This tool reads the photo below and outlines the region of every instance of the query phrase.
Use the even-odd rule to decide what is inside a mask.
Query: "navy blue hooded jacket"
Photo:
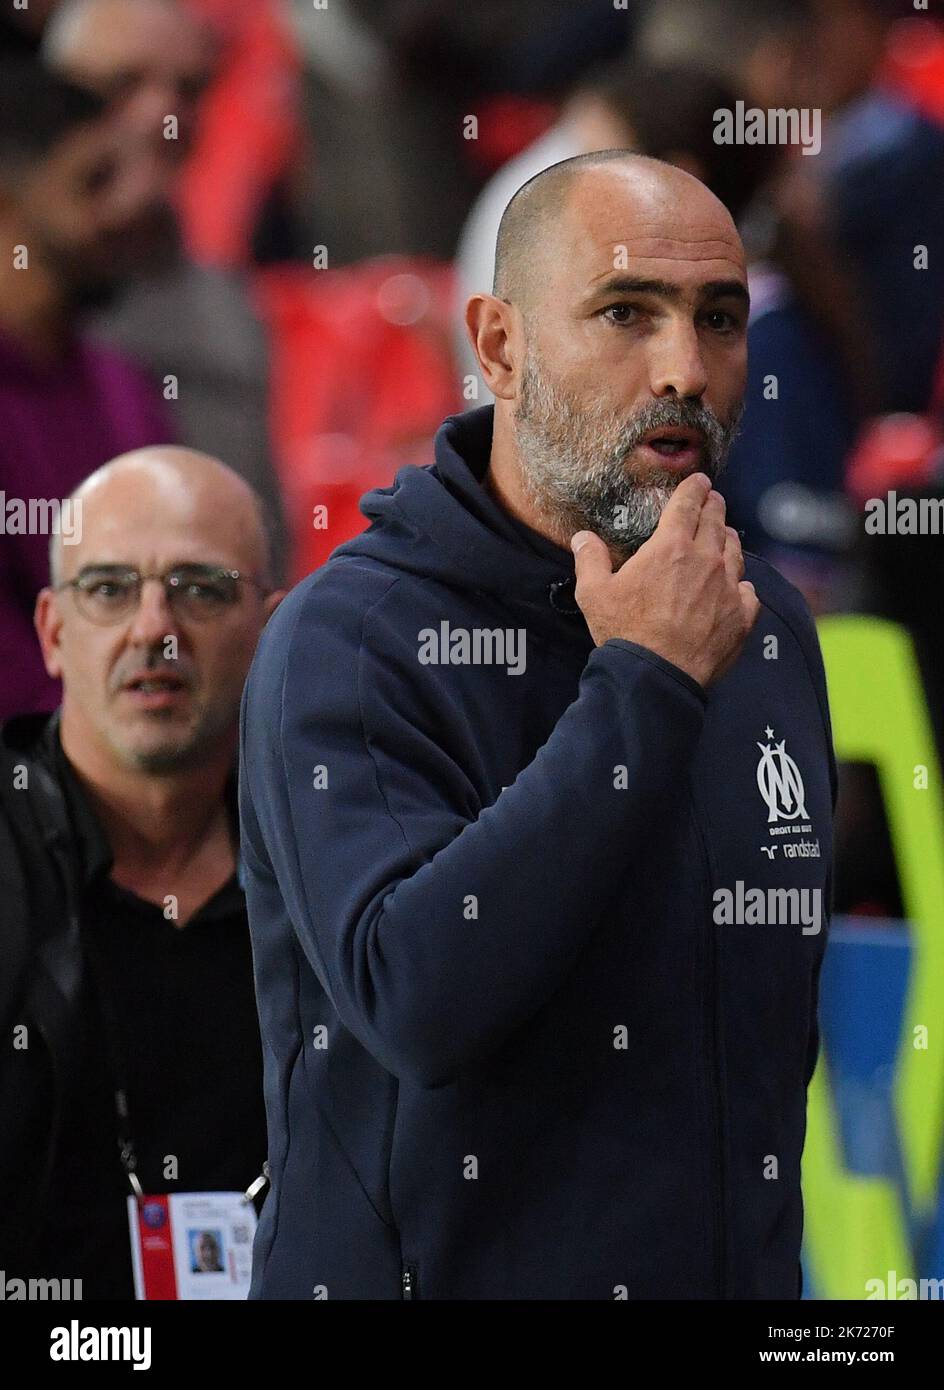
[[[448,420],[437,437],[435,466],[407,469],[361,504],[374,524],[286,597],[266,628],[247,684],[242,721],[241,798],[247,890],[263,1041],[272,1189],[255,1239],[253,1298],[432,1299],[796,1298],[798,1291],[806,1085],[815,1064],[817,980],[826,935],[794,924],[718,924],[717,890],[828,889],[834,774],[822,664],[810,615],[796,591],[761,561],[746,562],[763,608],[737,665],[706,692],[676,666],[628,640],[595,646],[573,599],[573,558],[504,514],[482,487],[493,427],[491,407]]]

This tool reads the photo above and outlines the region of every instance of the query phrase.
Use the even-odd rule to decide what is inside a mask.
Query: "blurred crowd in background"
[[[0,243],[28,248],[28,265],[0,258],[0,485],[10,497],[64,498],[98,465],[138,445],[175,441],[215,454],[251,482],[265,501],[284,578],[297,580],[365,524],[356,502],[405,463],[429,463],[431,438],[445,415],[488,402],[460,324],[465,295],[491,286],[495,233],[503,206],[519,184],[550,163],[594,148],[629,147],[685,167],[714,189],[735,215],[748,251],[752,297],[747,413],[721,486],[748,548],[769,558],[803,589],[816,613],[860,608],[907,624],[915,639],[939,732],[944,735],[944,660],[935,630],[941,545],[865,535],[861,508],[875,494],[940,495],[944,479],[944,22],[904,0],[487,0],[468,6],[441,0],[108,0],[3,0],[0,16]],[[46,537],[7,534],[0,545],[0,632],[5,666],[0,716],[54,708],[59,692],[43,668],[31,621],[35,595],[47,579]],[[821,111],[823,148],[715,143],[715,111],[744,106]],[[839,894],[839,906],[896,914],[894,876],[878,845],[864,847],[871,879]]]

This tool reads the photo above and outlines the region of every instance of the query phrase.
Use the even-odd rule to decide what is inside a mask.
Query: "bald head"
[[[732,217],[717,197],[696,178],[673,165],[625,150],[609,150],[580,155],[554,164],[525,183],[510,200],[501,219],[496,244],[494,294],[517,305],[524,311],[532,310],[553,259],[571,255],[577,241],[597,219],[597,213],[620,205],[624,212],[623,224],[627,232],[657,227],[667,216],[690,223],[695,228],[715,224],[728,230],[738,240]]]
[[[124,535],[137,542],[151,529],[166,529],[171,520],[201,553],[180,557],[231,566],[257,575],[267,588],[272,584],[271,532],[261,499],[243,478],[212,456],[185,448],[163,445],[146,447],[117,457],[86,478],[70,499],[80,520],[80,544],[69,548],[68,568],[79,569],[90,546],[100,548],[103,542],[120,558]],[[50,575],[53,588],[67,578],[61,535],[53,535],[50,545]]]

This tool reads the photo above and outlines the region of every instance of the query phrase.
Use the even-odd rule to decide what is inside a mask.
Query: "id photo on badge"
[[[191,1258],[191,1274],[224,1273],[223,1256],[223,1237],[220,1230],[207,1230],[191,1229],[187,1232]]]

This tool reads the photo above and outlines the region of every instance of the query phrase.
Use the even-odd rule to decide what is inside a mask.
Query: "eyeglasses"
[[[86,567],[77,577],[56,586],[55,592],[72,588],[78,611],[90,621],[99,624],[115,623],[128,617],[138,608],[143,584],[149,580],[156,580],[163,585],[168,604],[179,617],[198,622],[216,617],[239,602],[241,585],[248,584],[265,594],[265,587],[254,577],[233,569],[195,565],[180,565],[162,574],[141,574],[133,569],[120,566]]]

